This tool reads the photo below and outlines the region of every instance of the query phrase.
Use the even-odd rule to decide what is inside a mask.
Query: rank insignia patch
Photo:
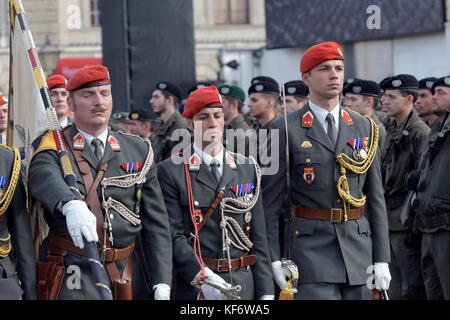
[[[73,148],[76,150],[83,150],[85,145],[85,140],[83,136],[79,133],[78,133],[74,136],[73,141]]]
[[[189,159],[189,170],[192,171],[199,171],[201,160],[201,159],[195,152]]]
[[[312,184],[314,182],[315,178],[314,168],[304,168],[303,178],[307,184]]]
[[[312,127],[314,118],[313,113],[312,115],[311,111],[308,111],[304,116],[303,114],[302,121],[302,127],[307,128],[308,128]]]
[[[123,163],[121,164],[121,168],[123,169],[128,173],[132,173],[139,172],[142,168],[142,162],[126,162],[128,163]]]
[[[109,136],[108,141],[108,142],[110,145],[112,150],[116,151],[120,151],[120,145],[116,138],[112,137],[114,136]]]
[[[349,113],[344,110],[343,109],[341,113],[344,120],[348,125],[352,125],[353,123],[353,121]]]

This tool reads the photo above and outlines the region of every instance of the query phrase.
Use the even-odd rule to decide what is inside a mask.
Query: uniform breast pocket
[[[202,193],[196,192],[193,196],[194,213],[196,221],[201,222],[204,218],[207,211],[211,205],[213,200],[213,194],[207,193]],[[188,231],[192,226],[192,221],[191,214],[189,210],[189,203],[187,194],[182,193],[184,194],[180,194],[180,203],[185,213],[183,216],[183,220],[186,228]]]
[[[328,181],[332,181],[333,177],[332,178],[334,163],[330,163],[330,154],[319,152],[302,152],[300,151],[293,154],[294,169],[291,177],[294,179],[294,183],[298,184],[306,190],[320,190],[326,188]]]

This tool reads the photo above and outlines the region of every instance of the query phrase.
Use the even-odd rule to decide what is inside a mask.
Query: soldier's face
[[[166,110],[166,100],[167,100],[160,90],[154,90],[154,91],[150,100],[150,104],[154,113],[160,114],[164,113]]]
[[[106,85],[95,87],[76,90],[73,94],[73,96],[69,96],[68,101],[69,107],[73,112],[75,125],[82,130],[99,130],[107,127],[112,111],[112,104],[111,85]]]
[[[136,135],[140,135],[141,134],[142,126],[142,122],[138,120],[130,120],[129,129],[130,130],[129,132]]]
[[[267,98],[264,94],[260,93],[252,93],[249,97],[249,101],[248,106],[250,111],[250,115],[255,118],[260,118],[264,116],[270,109],[274,107],[274,104],[272,100]]]
[[[232,120],[230,119],[232,116],[233,112],[232,105],[232,101],[231,101],[225,97],[223,97],[223,104],[224,120],[227,121]]]
[[[414,104],[414,106],[418,113],[420,117],[428,116],[428,115],[432,114],[432,92],[426,89],[421,89],[423,90],[419,90],[419,93],[418,98]]]
[[[8,104],[7,103],[0,105],[0,132],[2,132],[6,131],[7,127],[8,108]]]
[[[324,99],[332,99],[338,96],[342,90],[343,86],[344,78],[344,64],[342,60],[329,60],[320,64],[312,69],[308,72],[302,74],[302,78],[304,82],[308,85],[310,92],[310,96],[316,96],[320,97]]]
[[[69,95],[67,90],[63,88],[55,88],[51,90],[50,91],[50,96],[52,104],[58,116],[63,116],[67,115],[68,109],[68,104],[67,100]]]
[[[405,112],[406,107],[411,101],[412,103],[412,99],[408,98],[409,96],[403,97],[399,90],[390,90],[386,90],[381,98],[382,108],[387,114],[387,115],[391,117],[395,117]]]
[[[187,119],[188,128],[194,132],[194,138],[197,145],[202,145],[203,148],[211,144],[214,145],[222,141],[222,137],[224,130],[224,114],[222,108],[218,107],[212,108],[204,108],[191,119]]]
[[[361,95],[357,94],[347,93],[346,96],[345,102],[345,106],[361,114],[362,115],[368,115],[367,113],[367,109],[371,107],[370,103],[373,101],[370,99],[365,99],[365,97]]]
[[[285,100],[286,104],[286,111],[287,113],[291,113],[302,108],[306,103],[307,101],[308,100],[303,98],[291,96],[286,96]]]
[[[432,109],[433,113],[439,116],[442,116],[445,112],[446,110],[450,108],[450,88],[441,86],[439,86],[435,88],[435,93],[432,98],[433,104]]]

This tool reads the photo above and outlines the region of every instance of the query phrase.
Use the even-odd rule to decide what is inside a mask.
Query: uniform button
[[[297,230],[294,231],[294,236],[296,236],[296,237],[300,235],[300,232]]]
[[[194,201],[194,205],[197,206],[199,205],[199,202],[198,201]]]
[[[114,219],[114,215],[112,214],[110,214],[110,219],[113,220]]]
[[[310,160],[309,158],[305,160],[307,164],[308,163],[311,163],[311,158]]]
[[[337,199],[336,201],[339,205],[341,203],[341,199]]]

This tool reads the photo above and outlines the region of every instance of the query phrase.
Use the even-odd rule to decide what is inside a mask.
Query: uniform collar
[[[325,129],[328,125],[326,121],[326,116],[327,118],[328,113],[331,113],[335,120],[335,121],[337,132],[339,132],[339,115],[340,107],[339,103],[333,108],[331,112],[329,112],[321,107],[315,104],[310,100],[309,99],[309,103],[310,107],[317,119]]]
[[[108,134],[108,128],[106,128],[104,132],[102,132],[99,136],[95,137],[92,135],[83,131],[77,127],[78,132],[85,138],[87,145],[90,145],[93,139],[96,138],[100,139],[102,141],[103,145],[103,147],[106,147],[106,145]]]
[[[193,144],[194,152],[199,155],[205,164],[209,167],[209,166],[214,158],[222,167],[224,160],[224,148],[222,144],[221,149],[218,154],[214,157],[206,153],[201,149],[194,143]]]

